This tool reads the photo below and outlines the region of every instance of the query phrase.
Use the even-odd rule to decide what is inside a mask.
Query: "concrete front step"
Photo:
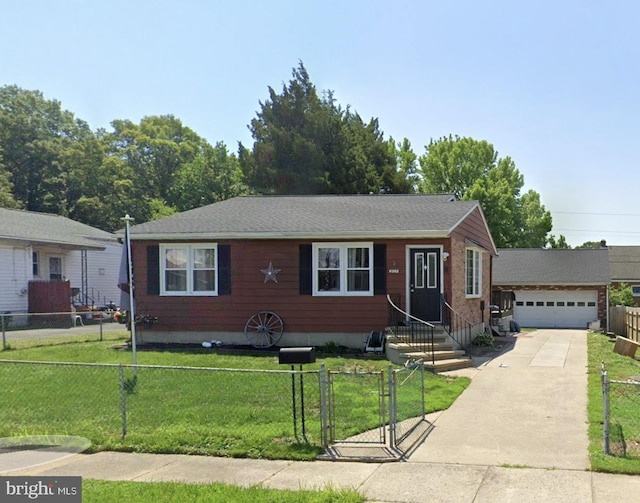
[[[418,352],[416,346],[409,343],[402,343],[388,342],[387,347],[395,350],[402,353]],[[444,351],[453,350],[453,344],[446,342],[434,342],[433,346],[429,344],[425,346],[429,349],[433,348],[434,351]]]
[[[458,359],[466,356],[465,350],[445,350],[443,351],[435,351],[432,356],[432,352],[416,352],[402,353],[402,356],[409,360],[422,360],[425,362],[430,362],[433,360],[445,360]]]
[[[460,358],[444,360],[438,360],[434,363],[428,362],[424,362],[424,368],[428,370],[432,371],[436,373],[472,367],[473,365],[473,359],[468,357],[463,357],[465,358]]]
[[[442,344],[434,345],[433,358],[431,351],[419,351],[414,347],[404,344],[397,344],[393,343],[386,346],[386,358],[393,363],[399,365],[405,365],[408,360],[416,360],[431,361],[432,359],[439,360],[447,360],[464,357],[465,353],[464,350],[456,350],[449,344]]]
[[[473,366],[473,360],[467,356],[464,350],[455,348],[453,341],[442,327],[437,326],[434,331],[433,346],[429,343],[426,347],[429,351],[419,351],[415,346],[411,344],[412,338],[410,333],[402,334],[402,330],[411,330],[404,327],[391,327],[386,330],[386,355],[388,360],[399,365],[404,365],[408,361],[422,360],[425,369],[436,373],[465,368]],[[431,352],[433,348],[433,357]]]
[[[387,335],[386,354],[387,359],[393,363],[399,365],[404,365],[409,361],[422,360],[425,369],[436,373],[465,368],[473,366],[473,360],[466,356],[465,350],[459,349],[454,349],[454,346],[447,334],[438,333],[434,338],[433,346],[427,345],[428,351],[419,351],[415,346],[410,343],[410,336]],[[433,349],[433,358],[432,356],[431,349]]]
[[[401,335],[387,335],[386,338],[387,342],[391,342],[400,343],[406,342],[410,343],[413,339],[408,335],[405,336]],[[451,341],[450,337],[446,334],[438,334],[433,337],[434,342],[440,342]]]

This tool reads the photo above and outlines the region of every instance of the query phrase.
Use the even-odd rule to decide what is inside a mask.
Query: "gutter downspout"
[[[607,285],[606,288],[606,317],[607,315],[606,322],[606,332],[609,333],[610,331],[610,315],[609,294],[609,285]]]

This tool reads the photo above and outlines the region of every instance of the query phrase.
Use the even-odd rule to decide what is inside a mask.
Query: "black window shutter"
[[[231,295],[231,278],[230,255],[230,245],[218,245],[218,295]]]
[[[299,247],[299,291],[300,295],[312,295],[312,245],[308,244],[301,244]]]
[[[373,249],[374,259],[373,257],[374,269],[374,295],[384,295],[387,293],[386,282],[386,244],[374,244]]]
[[[154,295],[159,295],[160,291],[160,275],[159,252],[159,245],[149,245],[147,248],[147,294]]]

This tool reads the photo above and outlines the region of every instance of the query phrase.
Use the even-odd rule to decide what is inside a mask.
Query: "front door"
[[[440,249],[436,248],[426,248],[424,249],[410,249],[411,264],[410,281],[410,314],[415,317],[428,322],[441,322],[440,259]]]
[[[58,257],[51,256],[49,259],[49,281],[59,281],[63,279],[62,262],[62,257]]]

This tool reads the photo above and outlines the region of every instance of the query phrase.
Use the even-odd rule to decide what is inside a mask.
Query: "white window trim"
[[[313,296],[373,296],[374,288],[374,267],[373,242],[318,242],[312,244],[312,288]],[[320,291],[318,288],[318,250],[321,248],[340,248],[340,264],[339,268],[340,274],[340,291]],[[347,257],[349,248],[367,248],[369,251],[369,291],[347,291]]]
[[[164,243],[159,245],[160,251],[160,296],[218,296],[219,267],[218,266],[218,247],[217,243]],[[193,253],[194,249],[204,249],[214,249],[214,263],[215,279],[214,290],[198,291],[193,291],[193,274],[194,270],[193,263]],[[187,249],[187,287],[185,291],[166,291],[166,251],[169,249]]]
[[[636,297],[640,296],[640,285],[632,285],[631,287],[633,296]]]
[[[482,282],[483,276],[482,263],[483,249],[472,247],[467,247],[465,250],[465,272],[464,285],[466,298],[480,298],[482,295]],[[478,291],[468,292],[467,287],[468,287],[467,282],[469,268],[468,257],[468,252],[473,251],[474,262],[474,266],[477,259],[477,269],[473,266],[473,287],[477,285]]]

